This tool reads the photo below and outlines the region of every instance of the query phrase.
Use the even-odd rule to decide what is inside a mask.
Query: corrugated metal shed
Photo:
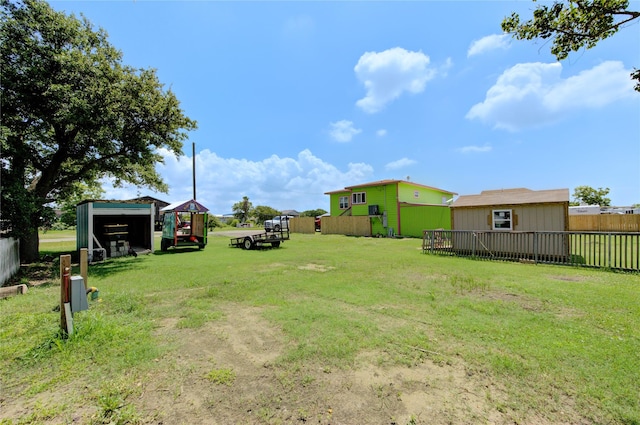
[[[129,247],[139,252],[153,252],[154,246],[154,222],[155,210],[152,204],[148,202],[107,200],[85,200],[78,204],[76,208],[77,222],[76,239],[78,249],[87,247],[90,261],[97,261],[99,256],[118,256],[127,252]],[[117,235],[108,234],[111,226],[117,226],[127,229]]]

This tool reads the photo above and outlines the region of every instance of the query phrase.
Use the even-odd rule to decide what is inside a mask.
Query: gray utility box
[[[71,276],[70,281],[70,291],[71,309],[72,313],[80,311],[87,310],[88,306],[87,295],[86,290],[82,276]]]

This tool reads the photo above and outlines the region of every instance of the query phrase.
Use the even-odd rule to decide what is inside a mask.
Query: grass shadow
[[[145,261],[145,258],[140,256],[136,257],[131,256],[129,257],[121,257],[117,259],[108,259],[102,262],[91,264],[89,268],[90,276],[103,278],[112,275],[132,270],[139,266],[140,262]]]
[[[153,252],[153,255],[161,256],[166,255],[178,255],[182,253],[187,253],[194,252],[203,251],[203,249],[199,249],[196,247],[180,247],[178,248],[173,248],[166,250],[168,251],[157,250]]]

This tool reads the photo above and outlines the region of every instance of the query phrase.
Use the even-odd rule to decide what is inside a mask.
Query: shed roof
[[[136,205],[144,206],[144,208],[149,208],[151,202],[140,200],[105,200],[91,199],[87,199],[79,202],[76,206],[77,206],[89,203],[98,204],[131,204],[133,208]]]
[[[442,189],[413,182],[403,180],[385,179],[382,180],[356,185],[346,187],[341,190],[337,190],[329,192],[325,192],[326,195],[348,192],[350,192],[355,189],[366,188],[364,187],[382,186],[400,183],[404,183],[412,186],[425,188],[434,190],[452,195],[457,195],[457,193]]]
[[[562,189],[542,190],[536,191],[525,188],[516,188],[512,189],[488,190],[482,192],[478,195],[460,195],[452,204],[450,208],[498,205],[509,205],[555,203],[569,202],[569,189]]]
[[[154,202],[158,204],[159,206],[163,207],[169,205],[169,202],[164,201],[150,196],[143,196],[141,197],[136,198],[129,200],[131,201],[150,202]]]
[[[161,209],[162,212],[172,211],[175,212],[208,212],[209,210],[201,204],[194,200],[189,200],[187,201],[181,201],[173,203]]]

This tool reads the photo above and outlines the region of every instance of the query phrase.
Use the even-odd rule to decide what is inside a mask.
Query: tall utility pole
[[[192,156],[193,156],[192,160],[192,164],[193,184],[193,199],[196,200],[196,165],[195,146],[195,142],[192,142]]]

